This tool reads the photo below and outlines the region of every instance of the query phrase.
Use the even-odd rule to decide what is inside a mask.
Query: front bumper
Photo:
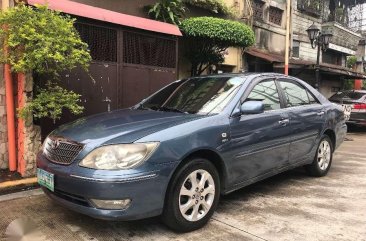
[[[163,209],[166,189],[169,182],[170,173],[174,170],[175,164],[159,165],[158,169],[152,171],[126,176],[121,175],[117,178],[109,179],[108,177],[98,178],[94,176],[77,175],[75,171],[78,167],[62,166],[49,162],[42,154],[38,154],[37,159],[37,167],[54,174],[54,192],[44,188],[42,188],[49,197],[58,203],[70,209],[83,214],[100,219],[113,220],[133,220],[156,216],[161,214]],[[121,210],[110,210],[97,208],[89,199],[114,200],[128,199],[132,200],[127,209]]]

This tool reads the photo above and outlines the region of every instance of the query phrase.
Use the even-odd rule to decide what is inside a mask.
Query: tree
[[[254,33],[250,27],[240,22],[210,17],[196,17],[184,20],[180,26],[185,38],[186,48],[185,57],[191,62],[191,75],[196,76],[201,74],[210,66],[219,64],[224,61],[224,52],[230,47],[237,47],[244,48],[253,45],[255,42],[255,38]]]
[[[30,7],[21,3],[14,7],[0,13],[0,25],[7,27],[0,29],[0,40],[2,45],[5,41],[8,47],[8,52],[1,51],[0,59],[2,63],[6,63],[10,64],[13,73],[23,73],[32,72],[47,79],[49,83],[47,84],[45,89],[40,87],[40,83],[35,83],[39,90],[39,94],[34,98],[34,104],[29,103],[24,109],[20,110],[20,117],[25,118],[28,114],[33,113],[35,117],[51,117],[54,121],[60,117],[63,108],[69,109],[73,114],[80,114],[84,108],[79,105],[79,95],[61,88],[57,84],[59,73],[63,71],[69,71],[79,66],[87,70],[91,59],[87,44],[83,42],[74,26],[75,19],[55,11],[51,11],[45,6]],[[63,98],[62,102],[58,98]]]

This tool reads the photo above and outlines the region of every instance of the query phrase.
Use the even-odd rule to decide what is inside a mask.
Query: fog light
[[[122,210],[127,209],[131,202],[131,199],[115,200],[106,200],[90,199],[93,204],[98,208],[104,209],[108,209],[113,210],[111,209],[118,210]]]

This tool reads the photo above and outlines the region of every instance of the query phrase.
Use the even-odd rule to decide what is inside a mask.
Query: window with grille
[[[282,20],[283,10],[280,9],[275,7],[270,7],[269,10],[269,22],[273,23],[277,25],[281,25],[282,24]]]
[[[298,58],[299,58],[300,46],[300,41],[294,40],[293,43],[292,52],[292,56]]]
[[[170,68],[176,68],[176,41],[162,38],[149,36],[130,32],[123,32],[123,61],[124,63],[144,65],[161,67]]]
[[[113,29],[90,25],[86,24],[76,23],[75,27],[79,33],[82,40],[87,43],[93,60],[100,61],[117,62],[117,31]]]
[[[253,3],[253,15],[255,20],[263,20],[263,14],[264,6],[264,2],[263,2],[259,0],[254,0]]]

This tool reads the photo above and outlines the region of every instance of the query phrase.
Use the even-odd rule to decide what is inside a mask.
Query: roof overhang
[[[76,16],[88,18],[120,25],[149,31],[178,36],[183,36],[179,29],[176,25],[166,23],[149,19],[125,14],[120,13],[96,7],[67,0],[27,0],[27,4],[35,6],[36,5],[48,5],[49,9],[55,10]]]
[[[319,67],[321,72],[330,75],[340,75],[345,78],[352,79],[366,79],[366,74],[362,73],[352,70],[342,66],[324,63],[321,63]],[[260,58],[268,62],[272,63],[274,68],[281,69],[285,67],[284,61],[284,56],[278,54],[270,53],[260,50],[256,48],[249,48],[244,51],[248,54],[258,58]],[[316,64],[312,61],[303,60],[291,58],[289,61],[289,68],[291,69],[316,70]]]

